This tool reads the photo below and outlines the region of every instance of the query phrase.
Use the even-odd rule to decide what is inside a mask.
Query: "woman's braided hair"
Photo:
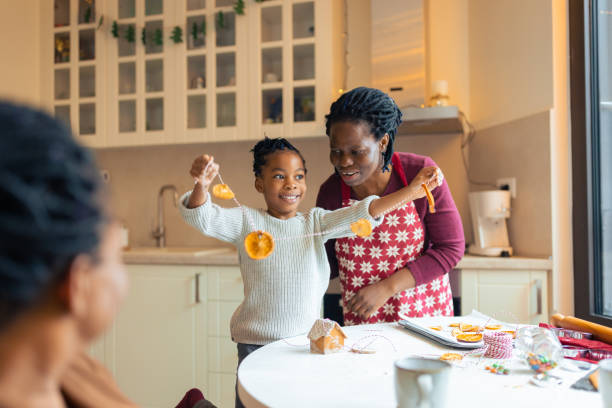
[[[261,176],[262,172],[262,168],[266,163],[266,157],[271,154],[277,151],[284,151],[286,150],[294,152],[301,158],[305,171],[306,169],[305,160],[300,151],[287,140],[284,138],[271,138],[266,137],[255,144],[251,151],[253,154],[253,171],[256,176]]]
[[[364,122],[368,124],[371,132],[374,136],[376,140],[380,140],[385,134],[389,134],[389,142],[383,157],[383,171],[389,170],[388,166],[391,161],[394,149],[393,148],[397,129],[401,122],[402,113],[392,98],[385,93],[377,89],[362,87],[358,87],[342,95],[331,105],[329,114],[326,115],[326,133],[329,137],[332,124],[339,122]]]
[[[0,329],[21,312],[32,306],[42,299],[51,287],[63,279],[75,256],[82,253],[91,254],[96,259],[102,225],[107,221],[101,198],[102,184],[92,154],[75,141],[65,126],[45,113],[21,106],[0,102],[0,223]]]

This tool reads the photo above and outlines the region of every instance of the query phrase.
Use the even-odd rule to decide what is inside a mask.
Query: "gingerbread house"
[[[316,353],[325,354],[337,352],[341,350],[344,344],[344,340],[347,336],[337,322],[329,319],[317,319],[309,332],[308,337],[310,340],[310,349],[312,353]]]

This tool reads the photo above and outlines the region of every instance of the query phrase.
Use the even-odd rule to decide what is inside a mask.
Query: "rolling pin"
[[[551,316],[550,321],[552,325],[566,329],[575,330],[585,332],[592,333],[594,339],[602,341],[612,345],[612,328],[608,327],[571,316],[565,316],[561,314],[555,314]]]

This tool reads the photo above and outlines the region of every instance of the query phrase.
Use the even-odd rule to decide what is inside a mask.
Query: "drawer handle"
[[[195,303],[201,303],[200,296],[200,277],[201,273],[196,273],[195,278]]]
[[[536,307],[536,315],[538,315],[542,314],[542,307],[543,309],[542,300],[542,280],[540,279],[536,279],[532,287],[535,292],[534,294]]]

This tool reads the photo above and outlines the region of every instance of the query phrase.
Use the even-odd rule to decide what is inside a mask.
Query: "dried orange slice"
[[[445,353],[439,357],[440,360],[445,361],[461,360],[463,359],[463,355],[458,353]]]
[[[509,331],[504,330],[503,332],[512,335],[512,338],[515,339],[516,337],[516,332],[511,330]]]
[[[274,247],[274,241],[272,235],[264,231],[254,231],[247,235],[244,241],[245,249],[248,255],[253,259],[260,260],[265,258],[270,255],[273,251]]]
[[[458,328],[454,328],[451,332],[451,333],[454,337],[458,337],[456,336],[460,335],[465,333]]]
[[[483,333],[464,333],[457,336],[456,337],[457,340],[464,342],[477,342],[481,341],[483,337]]]
[[[351,229],[357,236],[361,237],[365,237],[369,236],[372,232],[372,227],[370,222],[366,219],[362,218],[355,222],[354,222],[350,225]]]
[[[459,326],[460,330],[464,332],[468,332],[472,330],[473,326],[473,325],[465,323],[460,323]]]
[[[451,323],[450,322],[449,327],[459,327],[460,323]]]
[[[502,325],[496,324],[493,324],[489,325],[485,325],[485,329],[490,330],[497,330],[501,329]]]
[[[441,331],[442,329],[442,327],[440,326],[431,326],[428,328],[432,330]]]
[[[422,186],[425,191],[426,196],[428,201],[429,207],[429,212],[431,213],[435,213],[435,202],[433,196],[425,183],[423,183]]]
[[[230,199],[234,198],[234,194],[227,184],[215,184],[217,185],[213,186],[212,193],[215,197],[222,199]]]

